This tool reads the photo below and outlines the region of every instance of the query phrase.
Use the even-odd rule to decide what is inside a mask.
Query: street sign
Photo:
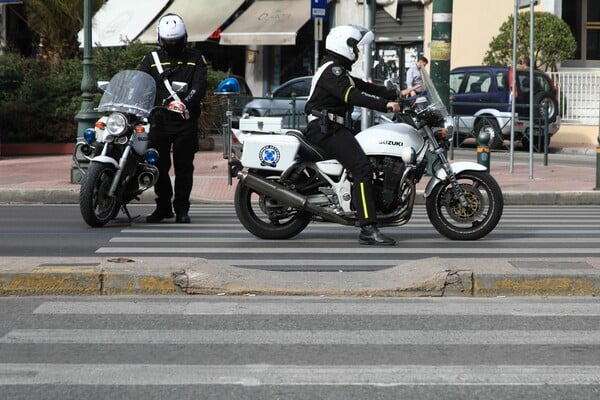
[[[530,7],[531,1],[529,0],[518,0],[518,7],[519,9],[528,8]],[[538,5],[539,1],[540,0],[534,0],[533,3],[534,7],[536,5]]]
[[[311,19],[319,18],[324,19],[326,19],[327,9],[327,0],[310,0],[311,2]]]

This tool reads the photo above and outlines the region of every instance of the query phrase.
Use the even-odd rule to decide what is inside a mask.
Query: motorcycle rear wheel
[[[428,216],[432,224],[438,232],[452,240],[477,240],[489,234],[496,226],[502,216],[503,208],[503,196],[500,188],[496,181],[489,173],[482,171],[463,171],[456,176],[458,182],[462,189],[469,204],[467,208],[463,207],[458,200],[454,198],[453,187],[449,181],[445,181],[436,185],[426,200],[426,208]]]
[[[89,166],[80,189],[79,201],[81,214],[85,222],[92,227],[101,227],[105,225],[118,214],[120,205],[115,196],[109,197],[108,193],[116,172],[116,168],[112,165],[94,162],[92,162]]]
[[[265,194],[259,193],[240,182],[239,182],[236,188],[234,199],[236,213],[241,224],[252,234],[262,239],[272,240],[281,239],[288,239],[295,236],[304,230],[311,220],[311,215],[281,203]],[[278,176],[272,179],[278,180]]]

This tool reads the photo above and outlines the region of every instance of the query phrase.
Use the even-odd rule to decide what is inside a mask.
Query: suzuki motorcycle
[[[152,113],[160,107],[155,107],[156,85],[154,80],[148,73],[132,70],[126,70],[115,74],[109,82],[99,82],[98,86],[103,93],[97,110],[104,115],[95,123],[95,128],[89,128],[84,131],[83,140],[76,144],[73,158],[77,167],[84,175],[80,190],[79,201],[81,214],[86,223],[93,227],[102,227],[117,216],[120,209],[126,214],[130,222],[133,220],[126,206],[134,199],[139,200],[139,195],[154,185],[158,178],[158,170],[155,164],[159,156],[156,150],[148,147]],[[174,91],[187,91],[187,83],[172,82]],[[76,155],[81,154],[89,164],[86,172]]]
[[[431,223],[439,233],[452,240],[474,240],[484,237],[495,228],[503,213],[503,195],[497,182],[482,165],[472,162],[449,163],[447,155],[453,132],[452,120],[426,72],[423,75],[424,96],[402,101],[403,111],[394,119],[368,128],[358,133],[356,138],[369,158],[375,171],[373,179],[379,227],[404,225],[410,220],[417,192],[416,185],[426,176],[431,176],[424,190],[427,215]],[[331,222],[347,225],[357,225],[358,221],[352,200],[352,176],[338,161],[327,156],[324,150],[306,140],[300,131],[281,129],[281,121],[276,118],[260,118],[245,116],[240,120],[239,129],[231,129],[242,149],[233,148],[231,138],[226,138],[225,157],[229,159],[230,175],[238,178],[234,201],[237,215],[243,226],[255,236],[265,239],[287,239],[299,234],[314,220]]]

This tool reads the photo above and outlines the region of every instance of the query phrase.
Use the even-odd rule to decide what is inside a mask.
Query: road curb
[[[555,273],[545,270],[506,273],[501,262],[489,266],[489,270],[477,271],[466,266],[476,260],[456,260],[449,262],[440,258],[433,258],[407,262],[401,265],[383,270],[364,272],[289,272],[242,268],[214,264],[205,259],[191,258],[172,259],[160,258],[131,259],[123,258],[89,261],[80,261],[80,266],[70,265],[66,262],[56,262],[25,266],[26,258],[21,258],[18,265],[5,264],[0,269],[0,296],[50,295],[220,295],[337,296],[404,297],[484,297],[507,296],[600,296],[600,270],[594,268],[587,271],[564,273]],[[492,269],[501,270],[496,274]]]

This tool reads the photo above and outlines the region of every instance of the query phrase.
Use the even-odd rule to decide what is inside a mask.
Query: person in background
[[[150,146],[158,149],[159,157],[157,165],[159,172],[159,178],[154,188],[156,196],[156,210],[145,218],[148,223],[156,223],[175,217],[176,223],[191,223],[188,213],[190,205],[190,196],[193,183],[194,157],[199,148],[198,139],[198,119],[200,115],[200,103],[205,94],[207,85],[207,72],[206,61],[200,51],[187,47],[187,31],[183,19],[175,14],[166,14],[158,20],[157,33],[160,50],[147,54],[143,59],[139,69],[149,74],[155,79],[157,86],[156,105],[162,105],[163,100],[168,98],[167,105],[170,110],[160,110],[156,113],[150,135]],[[171,84],[174,80],[187,83],[187,93],[174,93]],[[175,178],[173,190],[169,171],[173,163]]]
[[[355,105],[385,112],[389,110],[397,113],[400,109],[400,104],[394,100],[400,95],[394,90],[370,83],[350,75],[351,67],[358,59],[359,47],[373,41],[373,32],[361,27],[350,25],[332,28],[326,39],[325,46],[327,54],[322,61],[312,80],[311,89],[305,108],[308,121],[306,136],[309,141],[320,146],[350,171],[353,179],[353,202],[361,229],[358,243],[369,245],[395,245],[395,240],[380,232],[377,225],[377,217],[372,184],[373,172],[372,165],[351,130],[352,122],[350,116]]]
[[[406,77],[406,88],[410,89],[409,96],[414,96],[421,90],[417,89],[412,89],[414,87],[420,88],[422,84],[422,80],[420,72],[420,69],[428,65],[428,59],[422,55],[418,57],[418,58],[415,64],[414,64],[407,70]]]

